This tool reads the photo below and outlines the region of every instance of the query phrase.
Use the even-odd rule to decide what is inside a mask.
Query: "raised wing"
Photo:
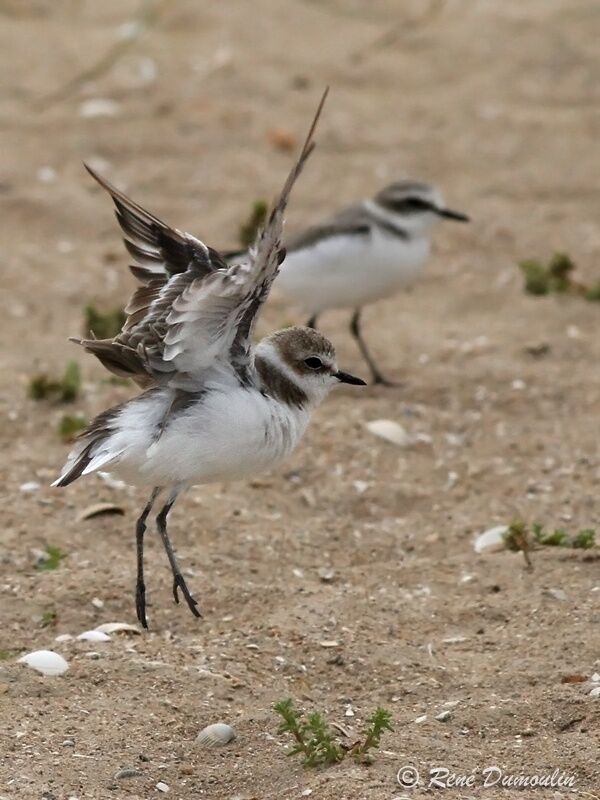
[[[208,370],[213,369],[234,373],[243,383],[251,380],[251,337],[258,310],[266,298],[285,254],[282,242],[283,218],[291,190],[314,146],[313,135],[327,93],[325,91],[299,157],[290,173],[265,227],[245,261],[227,265],[218,253],[190,235],[169,227],[89,170],[112,196],[128,250],[134,258],[133,272],[144,284],[134,294],[126,308],[128,318],[120,334],[112,340],[80,340],[87,351],[94,353],[110,371],[133,378],[142,385],[163,384],[192,391],[202,388]]]

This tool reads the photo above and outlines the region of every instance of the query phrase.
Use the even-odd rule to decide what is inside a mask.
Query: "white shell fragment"
[[[77,636],[77,639],[81,641],[102,642],[106,642],[111,640],[111,637],[104,632],[97,630],[89,630],[83,632]]]
[[[22,483],[19,488],[22,493],[32,493],[36,491],[40,488],[40,484],[35,481],[27,481],[29,482]]]
[[[596,687],[592,688],[589,694],[592,697],[600,697],[600,685]]]
[[[18,663],[23,663],[44,675],[54,676],[62,674],[68,670],[69,666],[67,661],[60,655],[54,651],[44,650],[39,650],[27,654],[18,659]]]
[[[498,552],[507,548],[504,537],[510,528],[505,525],[501,525],[489,529],[479,535],[474,542],[474,548],[476,553],[487,553]]]
[[[387,441],[402,447],[409,446],[412,442],[412,438],[400,424],[392,420],[384,419],[370,421],[366,424],[367,430],[371,433]]]
[[[199,733],[196,739],[196,743],[204,747],[214,747],[223,746],[236,738],[236,732],[232,727],[224,723],[215,723],[205,727]]]
[[[141,632],[137,626],[132,624],[121,622],[111,622],[109,623],[104,623],[98,626],[94,630],[97,632],[109,635],[115,633],[131,633],[140,634]]]

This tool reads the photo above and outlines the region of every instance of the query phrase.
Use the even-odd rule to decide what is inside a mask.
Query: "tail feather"
[[[104,446],[116,430],[116,422],[125,403],[123,403],[109,409],[95,417],[87,428],[79,436],[74,447],[69,454],[60,476],[53,482],[51,486],[62,487],[67,486],[82,476],[90,473],[118,457],[122,454],[123,450],[117,450]]]

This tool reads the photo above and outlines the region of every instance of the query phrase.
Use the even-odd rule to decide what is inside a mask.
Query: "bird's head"
[[[407,180],[403,180],[390,184],[376,194],[372,201],[383,212],[394,217],[399,226],[411,234],[416,235],[428,232],[432,225],[444,219],[462,222],[468,222],[469,218],[463,213],[451,210],[445,206],[441,193],[434,187],[425,183]]]
[[[291,327],[278,331],[263,339],[256,348],[255,363],[265,389],[269,393],[294,405],[316,405],[324,399],[332,388],[341,383],[356,385],[366,385],[363,380],[338,369],[334,347],[322,334],[313,329],[305,327]]]

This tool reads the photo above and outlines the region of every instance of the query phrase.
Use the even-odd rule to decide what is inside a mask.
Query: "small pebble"
[[[40,488],[40,483],[33,481],[29,481],[20,485],[19,489],[23,493],[32,493],[36,491]]]
[[[427,715],[423,715],[418,717],[414,720],[416,722],[414,723],[420,724],[427,720]]]
[[[335,572],[333,568],[327,567],[320,567],[318,570],[318,574],[321,581],[325,583],[333,581],[335,577]]]
[[[56,171],[52,167],[48,166],[41,166],[36,173],[36,177],[39,182],[46,183],[50,183],[56,180],[57,176]]]
[[[451,712],[448,710],[444,710],[435,716],[436,721],[444,722],[450,719],[451,717]]]
[[[543,595],[559,601],[563,602],[567,600],[567,594],[561,589],[551,588],[543,591]]]
[[[62,742],[62,746],[65,747],[73,747],[75,746],[75,742],[74,741],[70,739],[67,739]]]
[[[165,793],[169,792],[170,788],[169,785],[162,781],[159,781],[156,785],[156,789],[161,792]]]
[[[596,687],[592,688],[589,694],[592,697],[600,697],[600,685]]]
[[[82,102],[79,107],[79,116],[83,118],[94,118],[104,116],[114,116],[120,111],[120,105],[116,102],[108,98],[91,98]]]

